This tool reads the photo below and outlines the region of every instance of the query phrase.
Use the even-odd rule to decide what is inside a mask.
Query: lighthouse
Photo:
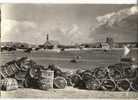
[[[46,41],[49,41],[49,36],[50,35],[46,34]]]
[[[57,48],[58,42],[57,41],[49,40],[49,34],[46,34],[46,40],[44,44],[44,48],[47,49],[52,49]]]

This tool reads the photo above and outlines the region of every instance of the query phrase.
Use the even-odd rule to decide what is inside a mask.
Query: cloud
[[[134,7],[124,9],[119,11],[110,13],[103,16],[99,16],[95,19],[97,19],[97,23],[98,23],[93,29],[92,27],[91,33],[99,34],[108,33],[109,33],[117,37],[117,36],[121,36],[118,38],[123,39],[124,36],[124,39],[129,41],[130,40],[131,42],[133,37],[134,39],[132,40],[136,41],[138,39],[136,38],[138,35],[138,22],[137,24],[138,20],[138,6],[132,6]],[[131,33],[133,34],[130,34]],[[130,36],[131,35],[133,36]],[[129,38],[130,37],[132,38]]]
[[[34,34],[38,32],[36,29],[38,27],[36,23],[27,21],[20,21],[5,19],[3,19],[1,23],[2,25],[1,24],[2,28],[1,26],[2,33],[2,37],[1,40],[4,41],[26,41],[31,42],[32,39],[33,41],[32,37],[33,39],[34,37],[34,41],[37,41],[37,37],[39,37],[39,34]]]
[[[60,44],[65,44],[63,45],[72,44],[77,44],[85,42],[91,42],[94,40],[91,38],[89,38],[89,33],[84,34],[84,33],[80,31],[80,27],[76,24],[70,24],[72,25],[62,26],[58,26],[55,28],[51,30],[49,30],[50,35],[57,41],[59,41]]]
[[[37,44],[41,44],[45,42],[46,37],[44,36],[48,33],[49,33],[50,39],[59,41],[59,43],[70,44],[74,43],[87,42],[93,42],[99,36],[95,35],[90,37],[89,35],[91,34],[89,30],[90,26],[95,26],[96,21],[95,17],[110,12],[118,10],[124,8],[132,6],[133,5],[62,5],[56,5],[30,4],[6,4],[2,5],[2,27],[3,41],[20,41],[29,42]],[[103,31],[105,27],[106,28],[107,27],[103,26]],[[103,38],[102,36],[99,37]],[[100,26],[102,26],[101,23]]]
[[[137,20],[138,16],[137,18],[138,14],[138,6],[133,6],[133,7],[126,9],[121,10],[117,12],[113,12],[105,15],[103,16],[99,16],[96,18],[98,23],[99,23],[97,28],[96,26],[95,29],[99,28],[100,30],[100,26],[102,29],[103,27],[106,28],[123,27],[122,26],[124,27],[129,25],[127,24],[131,24],[133,23],[134,24],[136,25],[137,23],[138,18]],[[132,23],[131,22],[129,20],[131,19]],[[129,23],[127,22],[129,21]]]
[[[121,10],[117,12],[110,13],[106,15],[97,17],[97,21],[100,23],[106,24],[106,23],[111,27],[116,23],[118,23],[124,20],[125,19],[126,19],[134,15],[137,16],[138,14],[138,6],[133,6],[133,7],[126,9]]]
[[[34,22],[28,21],[19,21],[15,20],[3,19],[2,22],[2,41],[19,41],[31,43],[38,44],[43,44],[46,40],[46,34],[49,34],[51,40],[53,40],[57,41],[61,44],[72,44],[86,42],[91,42],[92,40],[92,38],[89,38],[89,33],[85,34],[84,33],[80,31],[80,27],[76,24],[68,24],[61,23],[60,25],[58,24],[53,27],[52,26],[53,23],[48,23],[51,25],[39,24]],[[52,27],[49,27],[50,26]]]

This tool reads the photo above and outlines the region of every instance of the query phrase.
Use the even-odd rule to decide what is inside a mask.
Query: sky
[[[84,4],[36,4],[3,4],[1,7],[1,20],[2,18],[1,25],[2,41],[22,42],[26,42],[34,44],[42,44],[45,42],[46,38],[46,34],[49,34],[49,39],[57,41],[61,44],[65,44],[84,43],[89,43],[101,40],[104,41],[106,37],[106,34],[101,32],[100,34],[98,33],[93,32],[92,29],[98,24],[96,20],[97,16],[103,16],[109,13],[116,12],[122,9],[124,9],[132,7],[133,5],[122,5],[116,4],[114,5],[108,4],[109,5]],[[129,34],[127,31],[127,34],[121,34],[119,37],[117,33],[121,33],[119,32],[115,32],[115,34],[111,32],[111,33],[115,41],[123,41],[121,40],[130,41],[135,41],[137,40],[136,35],[138,34]]]

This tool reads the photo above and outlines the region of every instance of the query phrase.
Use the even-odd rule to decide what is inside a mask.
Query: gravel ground
[[[64,89],[53,89],[46,91],[36,89],[22,88],[16,90],[10,91],[2,91],[1,93],[1,97],[4,98],[99,98],[97,99],[102,98],[107,98],[112,99],[110,98],[119,99],[138,99],[138,92],[125,92],[113,91],[115,92],[106,91],[86,90],[82,90],[71,87],[67,87]]]

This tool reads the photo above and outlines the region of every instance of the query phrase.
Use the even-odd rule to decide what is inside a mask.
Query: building
[[[105,44],[106,43],[108,43],[111,49],[112,48],[123,48],[125,45],[129,45],[127,46],[134,48],[138,48],[138,42],[114,42],[114,39],[111,37],[107,37],[106,40]]]
[[[122,48],[126,45],[127,45],[132,48],[138,48],[138,42],[115,42],[114,45],[115,48]]]
[[[106,50],[107,50],[111,47],[110,46],[108,43],[104,42],[102,44],[101,42],[101,47]]]
[[[107,37],[106,39],[106,43],[108,43],[111,49],[113,47],[114,41],[112,37]]]
[[[59,43],[58,42],[53,40],[49,40],[49,35],[47,33],[46,37],[46,41],[43,45],[44,49],[52,49],[57,48]]]

